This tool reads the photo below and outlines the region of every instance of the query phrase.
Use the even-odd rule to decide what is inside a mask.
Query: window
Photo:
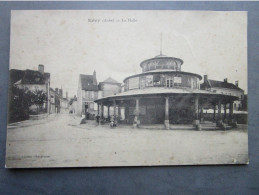
[[[156,69],[161,69],[163,67],[159,64],[157,64],[156,67]]]
[[[94,110],[97,110],[98,108],[98,107],[97,103],[94,103]]]
[[[91,99],[94,99],[94,91],[91,91]]]
[[[173,86],[173,79],[171,78],[167,78],[166,81],[166,87],[168,88],[172,88]]]
[[[145,88],[146,84],[146,80],[145,77],[141,77],[140,80],[140,87],[141,89]]]
[[[154,65],[150,65],[150,70],[155,70],[155,66]]]
[[[147,75],[146,78],[146,86],[153,86],[153,75]]]
[[[160,75],[154,75],[153,78],[153,82],[154,86],[159,86],[161,84],[160,79]]]
[[[130,78],[129,81],[129,89],[134,89],[139,88],[139,77],[133,77],[135,78]]]
[[[176,86],[180,86],[182,82],[182,77],[181,77],[177,76],[179,77],[174,77],[174,85]]]

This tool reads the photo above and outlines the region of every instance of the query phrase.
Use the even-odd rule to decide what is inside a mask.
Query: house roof
[[[80,74],[80,77],[82,90],[91,91],[98,91],[98,87],[96,78],[92,75],[86,75]]]
[[[102,82],[99,83],[112,83],[121,84],[119,82],[114,79],[110,77],[106,79]]]
[[[103,81],[104,84],[104,82],[109,83],[115,83],[119,84],[119,82],[110,77]]]
[[[23,70],[11,69],[9,72],[9,83],[12,84],[13,84],[22,79],[24,75],[25,71]]]
[[[28,70],[23,70],[11,69],[10,72],[10,83],[12,84],[16,83],[17,84],[46,84],[47,81],[50,77],[50,73],[45,73],[43,74],[38,71],[31,70],[27,69]]]
[[[238,90],[242,90],[242,89],[232,83],[224,82],[226,81],[221,81],[211,80],[209,79],[208,81],[201,84],[201,88],[206,88],[204,87],[209,85],[209,87],[214,88],[212,87],[222,88],[233,89]]]

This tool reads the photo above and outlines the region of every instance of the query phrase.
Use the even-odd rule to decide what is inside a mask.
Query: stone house
[[[96,70],[95,72],[94,70],[93,75],[88,75],[80,74],[79,77],[78,87],[77,94],[77,115],[81,116],[84,115],[85,115],[87,119],[94,119],[97,114],[97,106],[94,102],[94,100],[98,98],[98,86],[96,76]]]
[[[239,97],[238,98],[238,100],[234,101],[233,104],[233,110],[236,111],[242,109],[242,103],[244,99],[244,90],[240,89],[238,85],[238,81],[235,81],[235,84],[231,83],[229,83],[226,77],[223,81],[220,81],[208,79],[208,75],[204,75],[204,82],[200,85],[201,89],[212,91],[212,92],[226,95]]]

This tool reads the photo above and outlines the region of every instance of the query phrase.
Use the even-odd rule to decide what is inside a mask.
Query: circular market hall
[[[130,124],[137,128],[147,125],[163,124],[164,129],[169,129],[174,125],[182,124],[184,125],[189,124],[193,125],[196,129],[201,130],[202,128],[204,109],[214,109],[214,120],[218,127],[222,127],[223,129],[228,125],[233,126],[233,102],[239,98],[235,96],[217,93],[209,90],[200,89],[200,83],[203,77],[194,73],[182,71],[183,60],[175,57],[169,57],[161,54],[153,58],[145,60],[139,64],[141,65],[142,73],[130,76],[124,79],[124,88],[123,92],[95,100],[98,105],[98,114],[101,118],[100,121],[104,121],[104,107],[107,111],[107,117],[108,121],[113,120],[119,125],[122,124]]]

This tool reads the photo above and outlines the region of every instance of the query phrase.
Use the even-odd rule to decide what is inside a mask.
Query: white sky
[[[38,64],[45,64],[45,72],[51,72],[51,88],[60,87],[69,92],[69,96],[76,94],[78,84],[79,74],[92,74],[95,69],[97,73],[97,81],[101,82],[110,76],[121,83],[125,77],[142,72],[139,63],[160,53],[160,33],[163,32],[163,54],[174,57],[180,58],[184,61],[182,71],[197,73],[201,75],[208,74],[209,79],[222,80],[227,77],[229,82],[239,81],[239,86],[247,92],[247,12],[169,11],[75,11],[40,11],[12,11],[11,30],[10,69],[37,69]],[[137,20],[137,22],[122,22],[122,18],[126,20],[129,18]],[[100,19],[100,22],[89,22],[88,19]],[[103,19],[114,19],[114,22],[104,22]]]

